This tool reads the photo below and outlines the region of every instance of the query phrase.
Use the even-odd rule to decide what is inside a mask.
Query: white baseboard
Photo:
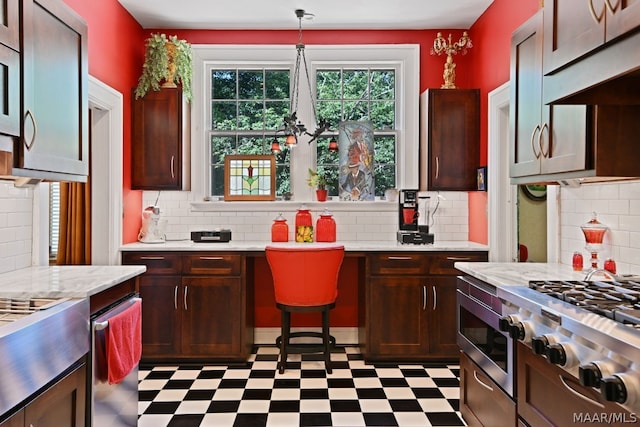
[[[358,341],[358,327],[331,327],[330,332],[332,336],[334,336],[338,345],[357,345]],[[254,344],[270,344],[275,345],[275,341],[278,336],[280,336],[280,328],[278,327],[271,328],[263,327],[263,328],[254,328]],[[320,327],[316,328],[291,328],[291,332],[302,331],[309,331],[320,332],[322,331]],[[312,342],[317,342],[309,338],[302,339],[302,338],[297,341],[301,343]]]

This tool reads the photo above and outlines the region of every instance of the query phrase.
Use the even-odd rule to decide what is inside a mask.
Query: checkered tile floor
[[[465,426],[459,414],[459,365],[414,364],[365,364],[357,347],[338,347],[332,355],[333,374],[327,375],[320,354],[291,354],[285,374],[278,374],[276,370],[278,351],[276,347],[262,346],[257,348],[247,364],[226,366],[141,366],[139,372],[139,427],[270,426],[402,426]]]

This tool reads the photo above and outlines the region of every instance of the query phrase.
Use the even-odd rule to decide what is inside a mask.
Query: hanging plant
[[[190,101],[192,97],[191,85],[192,77],[192,54],[191,45],[184,40],[179,40],[176,35],[168,37],[164,34],[153,34],[146,41],[145,59],[142,74],[139,79],[135,94],[136,99],[142,97],[150,90],[159,91],[161,87],[176,87],[176,84],[181,84],[186,99]]]

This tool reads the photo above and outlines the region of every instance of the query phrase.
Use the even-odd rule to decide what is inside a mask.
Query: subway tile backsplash
[[[0,273],[7,272],[29,267],[32,262],[33,205],[33,188],[16,188],[11,181],[0,181]]]
[[[220,228],[232,229],[232,240],[239,241],[270,240],[270,229],[275,217],[282,212],[290,227],[290,239],[293,240],[293,228],[296,211],[303,203],[293,202],[259,202],[253,203],[231,202],[211,202],[202,210],[192,205],[187,192],[161,192],[159,199],[157,191],[143,192],[143,206],[153,205],[157,199],[163,218],[168,221],[166,237],[170,240],[190,239],[190,231]],[[308,204],[315,221],[326,207],[331,212],[337,224],[337,240],[390,240],[395,241],[398,228],[398,219],[397,202],[335,202],[319,203],[315,202]],[[436,239],[441,241],[468,240],[468,198],[466,192],[439,192],[442,197],[433,218],[433,224],[430,231],[434,233]],[[434,210],[437,202],[436,193],[426,192],[430,197],[430,209]]]
[[[601,260],[599,265],[602,269],[604,260],[609,257],[613,258],[616,262],[618,273],[627,274],[640,274],[640,180],[614,183],[584,184],[579,187],[560,187],[560,232],[561,236],[560,249],[561,264],[571,264],[571,258],[574,251],[580,251],[583,255],[586,267],[590,258],[590,254],[585,248],[585,240],[580,226],[590,220],[593,212],[597,213],[598,220],[610,228],[604,238],[604,251],[597,256]]]

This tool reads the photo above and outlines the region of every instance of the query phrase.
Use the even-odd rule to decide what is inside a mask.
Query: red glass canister
[[[312,216],[308,208],[303,204],[298,210],[296,214],[295,221],[296,232],[295,239],[296,242],[313,242],[313,221]]]
[[[281,213],[276,218],[273,223],[271,229],[271,234],[272,242],[288,242],[289,228],[286,220]]]
[[[326,209],[325,209],[316,223],[316,238],[318,242],[336,242],[336,224],[330,212]]]
[[[609,272],[613,274],[616,274],[617,270],[616,263],[612,258],[609,258],[605,260],[604,265],[604,269]]]
[[[576,271],[582,271],[583,269],[583,257],[581,253],[576,251],[573,255],[572,260],[573,270]]]

